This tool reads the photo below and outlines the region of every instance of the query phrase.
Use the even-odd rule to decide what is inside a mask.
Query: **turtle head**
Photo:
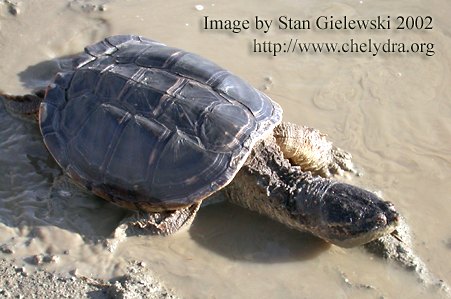
[[[397,227],[399,220],[399,215],[392,203],[385,201],[381,199],[373,193],[351,185],[328,180],[323,180],[322,187],[317,190],[314,200],[310,199],[315,204],[310,204],[307,208],[314,217],[308,219],[313,233],[329,242],[342,247],[351,247],[361,245],[391,233]]]

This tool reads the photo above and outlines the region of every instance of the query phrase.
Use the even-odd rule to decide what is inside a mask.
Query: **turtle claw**
[[[333,146],[331,150],[331,162],[329,163],[328,168],[325,172],[327,177],[335,175],[343,176],[346,171],[354,175],[360,175],[356,169],[352,160],[352,155],[340,148]]]
[[[293,165],[301,166],[304,171],[309,171],[314,175],[318,175],[326,178],[336,175],[342,176],[347,172],[357,175],[358,174],[351,160],[353,155],[333,145],[331,141],[327,140],[326,135],[316,129],[291,123],[285,122],[274,128],[274,134],[277,143],[282,151],[285,158],[289,159]]]

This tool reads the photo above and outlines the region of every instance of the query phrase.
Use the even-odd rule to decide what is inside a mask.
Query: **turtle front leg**
[[[172,211],[166,211],[150,213],[147,212],[137,211],[131,216],[124,219],[121,223],[127,226],[127,232],[134,234],[139,233],[140,234],[165,235],[170,235],[184,228],[188,228],[191,224],[200,206],[200,203],[196,203],[191,206]]]
[[[284,122],[274,129],[274,135],[278,144],[282,151],[285,158],[289,159],[294,165],[299,165],[303,171],[311,171],[313,174],[325,177],[329,177],[335,174],[342,175],[344,171],[357,173],[351,160],[351,154],[335,146],[331,142],[326,139],[326,135],[313,128],[302,126],[288,122]]]
[[[152,213],[140,211],[136,211],[130,216],[121,221],[120,226],[125,226],[126,235],[140,233],[138,234],[168,235],[172,234],[184,228],[188,228],[191,224],[200,206],[200,203],[196,203],[192,205],[178,210],[155,212]]]
[[[201,203],[194,203],[193,205],[183,208],[177,210],[156,212],[151,213],[142,211],[132,211],[130,216],[123,219],[113,233],[111,239],[106,241],[106,246],[110,251],[114,251],[118,244],[120,242],[128,236],[139,235],[169,235],[181,230],[189,227],[194,219],[197,212],[200,207]]]

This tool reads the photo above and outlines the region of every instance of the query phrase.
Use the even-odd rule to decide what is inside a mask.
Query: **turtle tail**
[[[10,113],[26,116],[34,117],[38,118],[38,115],[40,104],[44,98],[45,94],[45,90],[39,90],[29,94],[19,96],[6,94],[0,91],[0,97],[2,98],[6,108]]]

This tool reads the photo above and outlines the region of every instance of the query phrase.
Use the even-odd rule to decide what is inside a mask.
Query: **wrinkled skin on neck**
[[[291,165],[283,156],[273,137],[271,136],[257,144],[243,167],[232,182],[225,189],[226,194],[232,202],[263,214],[295,229],[309,232],[331,243],[344,247],[351,247],[364,244],[392,232],[398,223],[398,214],[391,203],[382,200],[373,193],[351,185],[320,177],[313,177],[310,172],[302,172],[300,167]]]

